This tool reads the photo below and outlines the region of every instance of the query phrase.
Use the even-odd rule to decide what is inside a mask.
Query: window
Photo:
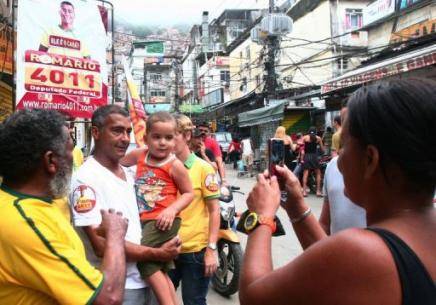
[[[245,93],[247,89],[247,78],[245,77],[243,77],[241,81],[240,91],[244,92]]]
[[[230,71],[222,71],[224,70],[220,71],[220,80],[223,82],[229,82],[230,80]]]
[[[247,46],[245,51],[246,55],[246,60],[250,61],[251,56],[250,51],[250,46]]]
[[[166,92],[162,90],[151,90],[150,93],[151,96],[154,97],[164,97],[166,96]]]
[[[260,75],[257,75],[255,76],[256,86],[260,86]]]
[[[337,61],[337,69],[339,72],[343,72],[347,70],[348,68],[348,58],[338,58]]]
[[[153,81],[158,81],[162,80],[162,74],[150,74],[150,80]]]
[[[345,22],[345,30],[349,30],[361,28],[363,24],[363,16],[362,9],[346,9]]]

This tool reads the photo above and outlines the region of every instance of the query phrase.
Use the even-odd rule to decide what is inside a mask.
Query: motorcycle
[[[237,292],[239,288],[239,279],[243,256],[243,253],[238,236],[236,234],[236,216],[235,203],[233,199],[233,193],[244,194],[239,191],[239,187],[232,186],[228,187],[223,185],[221,188],[221,192],[219,200],[220,204],[220,229],[218,235],[217,249],[218,253],[219,263],[217,270],[212,278],[212,286],[215,291],[222,295],[227,297]]]

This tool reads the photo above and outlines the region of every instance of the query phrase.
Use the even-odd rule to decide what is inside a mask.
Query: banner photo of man
[[[108,40],[100,8],[97,1],[70,0],[66,1],[40,0],[19,0],[18,5],[17,30],[17,109],[29,108],[48,109],[58,110],[73,118],[91,118],[93,112],[100,106],[107,104],[108,84],[108,74],[106,62],[106,48],[108,44]]]

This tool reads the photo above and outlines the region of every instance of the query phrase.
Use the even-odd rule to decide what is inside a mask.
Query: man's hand
[[[170,261],[177,257],[177,256],[180,252],[181,248],[181,241],[178,236],[164,243],[161,247],[153,249],[157,252],[156,253],[155,260],[165,262]]]
[[[216,272],[218,265],[218,255],[216,250],[213,250],[209,248],[206,248],[204,256],[205,273],[205,277],[210,277]]]
[[[109,241],[109,239],[117,241],[124,241],[128,226],[128,219],[123,217],[121,212],[116,212],[112,209],[107,210],[101,210],[102,220],[100,227],[102,233]]]
[[[175,209],[170,206],[163,210],[156,219],[156,226],[159,230],[164,231],[171,229],[174,219],[177,213]]]

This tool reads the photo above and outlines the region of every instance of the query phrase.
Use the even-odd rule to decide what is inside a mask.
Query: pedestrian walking
[[[294,151],[296,149],[296,145],[293,143],[292,138],[288,135],[286,134],[286,130],[284,126],[278,126],[276,130],[274,137],[280,139],[284,141],[284,148],[285,152],[284,157],[284,162],[287,167],[293,171],[294,167],[292,161],[295,160]]]

